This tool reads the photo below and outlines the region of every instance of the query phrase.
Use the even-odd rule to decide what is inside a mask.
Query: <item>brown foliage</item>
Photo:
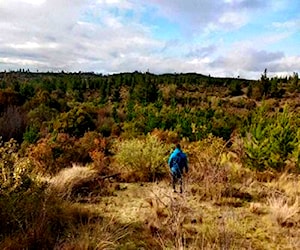
[[[21,108],[16,106],[8,106],[5,110],[1,115],[0,120],[0,134],[1,134],[4,141],[8,141],[9,139],[13,138],[19,141],[21,140],[25,131],[26,127],[26,116]]]
[[[93,162],[95,167],[95,168],[102,169],[107,165],[107,154],[109,154],[109,144],[107,139],[103,138],[97,132],[87,132],[82,138],[78,139],[69,135],[64,133],[60,133],[54,136],[50,135],[39,140],[36,144],[32,145],[26,150],[28,156],[34,163],[36,167],[36,171],[44,174],[48,174],[52,175],[58,173],[62,169],[70,166],[74,163],[86,163]]]
[[[18,106],[22,104],[21,95],[16,92],[12,90],[8,89],[6,90],[0,90],[0,111],[2,111],[9,106],[14,106],[14,105]]]
[[[60,171],[62,168],[69,167],[71,163],[77,160],[79,156],[77,148],[75,144],[75,139],[71,137],[67,134],[58,134],[54,137],[50,135],[38,141],[35,145],[31,145],[27,150],[28,157],[32,160],[35,166],[35,170],[40,173],[53,175]]]

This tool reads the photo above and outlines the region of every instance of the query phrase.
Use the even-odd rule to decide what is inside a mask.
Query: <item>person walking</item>
[[[172,177],[172,184],[174,192],[176,192],[176,183],[179,182],[180,186],[180,193],[184,192],[183,191],[183,173],[185,169],[186,174],[188,171],[188,162],[186,154],[182,151],[180,144],[177,144],[175,149],[171,154],[169,157],[168,161],[168,165],[169,165]]]

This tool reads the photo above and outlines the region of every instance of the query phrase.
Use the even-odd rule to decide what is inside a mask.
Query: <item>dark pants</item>
[[[177,175],[172,173],[172,184],[174,192],[176,192],[176,183],[179,183],[180,187],[180,193],[184,192],[183,191],[183,180],[182,175]]]

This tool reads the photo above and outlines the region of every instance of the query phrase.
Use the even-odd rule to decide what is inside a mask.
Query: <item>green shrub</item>
[[[23,136],[24,141],[31,143],[31,144],[37,142],[37,139],[38,141],[40,135],[39,134],[39,129],[37,127],[33,126],[29,126],[26,130],[26,131],[23,135]]]
[[[167,171],[166,165],[167,159],[167,155],[168,151],[167,147],[158,140],[156,136],[147,135],[145,139],[137,139],[137,138],[120,142],[117,146],[117,150],[115,158],[120,167],[124,167],[123,174],[127,175],[128,180],[139,181],[153,181],[158,178],[161,178],[166,175]]]
[[[26,158],[21,158],[18,152],[18,146],[15,140],[12,139],[7,142],[0,142],[0,194],[10,194],[10,193],[27,187],[31,183],[30,174],[31,165],[29,160]]]
[[[242,83],[238,81],[231,81],[229,85],[229,94],[233,96],[243,95],[241,94],[243,94],[242,87]]]
[[[268,112],[265,105],[257,110],[252,116],[246,128],[246,132],[244,137],[245,161],[248,166],[255,169],[262,170],[271,168],[277,170],[282,170],[288,160],[292,159],[296,154],[300,140],[297,122],[299,121],[299,117],[295,113],[289,112],[288,108],[285,108],[282,113],[278,111],[272,114]],[[296,161],[296,164],[299,165],[299,157]]]
[[[59,118],[54,121],[53,126],[54,130],[59,132],[60,133],[67,133],[72,136],[76,136],[78,137],[83,136],[85,132],[94,130],[95,128],[95,122],[93,118],[94,115],[92,111],[87,108],[78,106],[80,107],[74,106],[69,112],[63,113],[60,114]]]

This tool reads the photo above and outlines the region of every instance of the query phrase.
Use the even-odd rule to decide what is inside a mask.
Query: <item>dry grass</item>
[[[62,203],[60,208],[65,210],[63,219],[71,222],[69,229],[59,237],[59,242],[55,245],[57,249],[182,249],[190,250],[203,249],[300,249],[300,211],[298,202],[300,194],[297,175],[287,174],[275,175],[269,172],[259,173],[246,169],[242,166],[237,153],[233,153],[224,148],[224,141],[208,141],[203,145],[196,148],[184,148],[191,154],[190,161],[190,173],[184,176],[184,194],[173,193],[169,178],[155,183],[118,183],[119,187],[112,196],[102,196],[100,191],[95,195],[102,198],[93,203],[75,203],[79,199],[73,199],[78,190],[86,189],[88,194],[92,194],[97,186],[94,181],[98,179],[99,173],[89,167],[74,166],[61,172],[51,179],[49,189],[58,196],[72,200],[65,207]],[[88,208],[86,212],[73,209],[75,205],[79,208]],[[108,188],[101,183],[100,188]]]
[[[278,225],[283,226],[290,226],[295,223],[294,219],[297,214],[298,214],[300,210],[299,206],[298,197],[293,201],[295,202],[289,202],[287,198],[279,196],[280,197],[273,196],[267,199],[270,211],[270,216],[272,220],[278,223]]]
[[[62,249],[63,250],[75,249],[86,250],[90,249],[105,250],[112,250],[117,248],[118,242],[123,238],[127,236],[126,227],[124,226],[119,226],[115,219],[111,218],[112,219],[95,218],[91,215],[86,222],[82,222],[72,228],[68,234],[67,238],[62,240],[64,241],[57,244],[54,249],[58,250]]]
[[[74,165],[70,168],[67,168],[60,171],[57,175],[50,179],[49,183],[50,182],[48,190],[51,193],[53,193],[58,196],[65,199],[73,199],[80,198],[80,196],[84,196],[91,195],[91,193],[97,191],[97,189],[100,194],[100,189],[104,187],[99,177],[99,171],[96,170],[88,166],[82,166]]]
[[[266,208],[262,203],[256,202],[251,202],[249,205],[249,209],[251,213],[253,213],[257,215],[262,215],[267,213]]]
[[[145,215],[145,220],[151,234],[157,241],[161,245],[162,249],[249,249],[256,244],[247,236],[251,229],[255,224],[247,221],[248,214],[245,215],[243,212],[225,206],[221,210],[208,204],[202,206],[198,202],[194,202],[188,194],[180,196],[164,190],[154,192],[147,200],[149,204],[149,213]]]
[[[272,181],[267,183],[268,187],[271,188],[275,188],[279,192],[289,197],[295,197],[300,195],[300,179],[298,175],[295,174],[281,173],[278,178],[274,178]]]
[[[153,238],[154,236],[163,249],[184,249],[187,243],[187,232],[183,225],[192,220],[197,222],[197,218],[190,219],[193,212],[189,206],[184,196],[179,196],[175,195],[169,191],[161,190],[160,192],[152,193],[152,197],[147,198],[147,202],[149,203],[150,209],[149,213],[146,216],[146,222],[151,232]]]
[[[299,208],[298,203],[300,195],[297,175],[284,174],[276,176],[267,172],[259,173],[243,168],[236,154],[223,149],[224,143],[219,141],[206,143],[196,158],[197,152],[190,158],[190,173],[184,177],[184,193],[182,195],[172,192],[171,181],[166,179],[156,183],[119,183],[119,187],[114,196],[101,196],[102,193],[94,190],[107,188],[103,183],[97,184],[95,181],[99,177],[99,172],[87,166],[77,166],[62,171],[50,180],[49,191],[72,202],[53,209],[49,206],[52,219],[67,222],[68,229],[56,237],[59,241],[55,243],[55,249],[299,249],[300,245]],[[87,191],[88,196],[94,193],[99,198],[96,203],[73,203],[77,201],[78,194],[83,195],[78,189]],[[5,246],[18,246],[13,242],[13,237],[6,238]],[[44,227],[37,226],[35,231],[42,237]],[[53,214],[63,208],[64,214],[52,217]],[[47,217],[39,219],[45,226]],[[89,208],[87,210],[80,211],[80,208]],[[22,235],[18,240],[22,242]],[[213,157],[210,155],[215,150]]]

